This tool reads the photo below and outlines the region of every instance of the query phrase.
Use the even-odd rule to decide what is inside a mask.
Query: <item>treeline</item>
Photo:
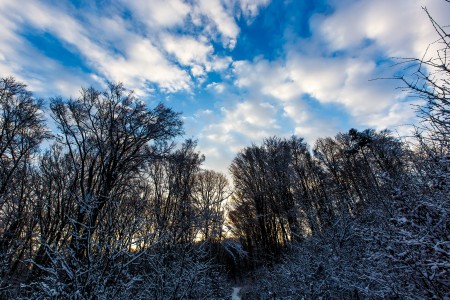
[[[43,117],[43,102],[32,97],[23,84],[12,78],[2,78],[0,82],[0,256],[0,291],[3,299],[19,298],[54,299],[113,299],[117,298],[150,299],[200,299],[223,298],[228,292],[224,274],[218,267],[219,242],[223,239],[224,201],[231,195],[226,177],[220,173],[200,169],[204,158],[196,149],[196,143],[190,139],[175,148],[174,139],[182,133],[182,124],[179,114],[162,105],[150,109],[120,85],[111,85],[108,91],[102,93],[93,89],[83,89],[79,98],[66,100],[59,98],[51,99],[49,106],[53,130],[47,129]]]
[[[366,130],[362,132],[353,129],[345,134],[339,134],[334,138],[319,139],[314,147],[313,156],[301,138],[293,137],[289,139],[270,138],[265,140],[261,146],[254,145],[243,150],[234,160],[230,169],[234,179],[235,191],[233,206],[230,216],[237,234],[243,237],[243,243],[253,256],[264,258],[268,255],[277,256],[289,244],[294,241],[301,242],[307,237],[318,235],[335,223],[336,219],[342,215],[355,216],[370,205],[386,209],[388,213],[392,213],[392,204],[404,199],[403,191],[414,191],[417,187],[409,177],[412,167],[409,163],[412,153],[398,140],[392,137],[388,131],[378,133],[373,130]]]
[[[69,299],[221,299],[229,297],[233,280],[245,286],[242,292],[248,300],[271,297],[294,298],[444,298],[449,296],[450,218],[449,193],[450,173],[447,122],[448,94],[436,94],[427,111],[421,110],[426,132],[418,132],[414,144],[404,142],[387,131],[352,129],[333,138],[319,138],[311,149],[300,137],[265,139],[262,144],[249,146],[237,154],[230,167],[233,183],[232,190],[223,174],[201,168],[204,158],[196,149],[196,141],[188,140],[177,146],[173,140],[182,134],[182,123],[179,114],[160,104],[152,109],[119,84],[112,85],[104,92],[84,88],[77,99],[52,98],[49,102],[52,131],[45,126],[43,101],[35,98],[15,78],[2,78],[0,82],[1,103],[0,168],[0,286],[2,298]]]
[[[432,298],[441,299],[449,296],[450,254],[450,174],[449,155],[439,156],[409,147],[386,131],[377,132],[373,130],[358,131],[354,129],[333,138],[318,139],[311,153],[302,139],[295,137],[289,139],[269,138],[260,145],[254,145],[241,151],[234,160],[230,168],[235,186],[229,216],[234,234],[238,237],[248,255],[245,295],[245,299],[264,299],[277,296],[283,299],[317,299],[321,297],[334,299],[387,298]]]
[[[179,114],[160,104],[152,109],[118,84],[110,86],[106,93],[84,88],[77,99],[50,99],[51,132],[46,126],[43,101],[35,98],[15,78],[2,78],[0,82],[1,103],[0,168],[0,290],[2,298],[67,299],[221,299],[229,297],[232,283],[244,285],[242,292],[246,300],[273,297],[294,298],[444,298],[449,296],[450,215],[450,160],[448,132],[444,125],[448,125],[448,95],[437,94],[422,117],[428,127],[425,132],[417,132],[415,143],[405,142],[386,131],[352,129],[333,138],[319,138],[311,149],[300,137],[265,139],[262,144],[249,146],[237,154],[230,167],[233,183],[232,190],[223,174],[201,168],[204,158],[196,149],[196,141],[188,140],[177,146],[173,140],[182,134],[182,123]]]

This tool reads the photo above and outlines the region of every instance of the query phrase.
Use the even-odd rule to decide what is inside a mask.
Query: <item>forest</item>
[[[406,73],[396,78],[400,86],[413,97],[421,98],[424,104],[415,108],[420,121],[411,137],[399,137],[388,130],[350,129],[333,137],[322,137],[310,146],[300,137],[267,137],[262,143],[246,146],[236,155],[229,168],[231,183],[226,174],[202,168],[204,157],[197,149],[197,141],[189,139],[177,144],[184,131],[181,115],[163,104],[151,108],[121,84],[111,84],[105,92],[90,88],[82,89],[78,97],[66,99],[58,97],[44,101],[33,96],[24,84],[12,77],[3,77],[0,84],[0,299],[230,299],[232,287],[240,286],[241,299],[450,299],[450,63],[450,34],[434,22],[441,47],[431,60],[411,59],[401,62],[409,66]],[[48,111],[52,122],[44,120]]]

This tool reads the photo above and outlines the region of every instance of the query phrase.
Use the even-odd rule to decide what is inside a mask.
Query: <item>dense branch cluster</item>
[[[426,298],[442,298],[450,294],[449,279],[450,266],[447,262],[450,254],[449,231],[450,220],[449,185],[448,181],[435,186],[436,177],[449,176],[449,170],[442,170],[436,175],[439,164],[431,166],[429,161],[424,162],[423,152],[417,153],[387,131],[365,130],[361,132],[354,129],[333,138],[318,139],[311,154],[306,144],[300,138],[282,139],[274,138],[266,139],[261,146],[254,145],[241,151],[233,162],[230,169],[235,183],[235,193],[230,203],[232,208],[229,214],[233,232],[239,237],[244,249],[248,252],[247,276],[253,278],[247,289],[247,297],[258,299],[275,293],[283,298],[303,298],[312,299],[324,296],[337,299],[362,298],[407,298],[415,296]]]
[[[64,100],[60,98],[51,99],[50,108],[56,129],[52,136],[46,128],[42,116],[42,101],[34,99],[24,86],[10,77],[1,80],[1,123],[0,224],[1,294],[6,298],[18,297],[83,299],[139,296],[144,299],[199,298],[222,297],[221,288],[211,289],[213,285],[220,286],[223,276],[218,273],[212,252],[223,235],[224,202],[230,194],[227,179],[221,173],[200,169],[204,158],[195,150],[196,142],[188,140],[175,149],[173,139],[182,133],[182,123],[178,114],[162,105],[150,109],[120,85],[111,85],[109,90],[102,93],[92,89],[83,89],[79,98]],[[48,144],[42,153],[38,147],[45,139]]]

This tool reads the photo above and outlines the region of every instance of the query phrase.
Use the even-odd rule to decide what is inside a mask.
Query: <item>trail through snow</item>
[[[241,289],[241,287],[233,287],[232,300],[241,300],[241,296],[240,298],[239,293]]]

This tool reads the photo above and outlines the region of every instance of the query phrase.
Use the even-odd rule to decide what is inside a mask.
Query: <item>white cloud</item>
[[[261,8],[263,8],[269,4],[271,0],[238,0],[242,13],[248,20],[248,23],[251,23],[252,19],[256,17],[258,14]]]
[[[219,94],[224,92],[226,87],[225,84],[221,83],[213,82],[215,83],[211,83],[207,85],[208,90],[209,89],[214,89],[218,94],[219,92]]]
[[[224,142],[231,141],[232,137],[232,134],[238,133],[246,137],[250,141],[253,139],[258,140],[266,136],[271,131],[277,128],[273,107],[256,102],[248,102],[250,101],[237,104],[232,110],[230,109],[222,108],[222,112],[224,116],[224,121],[219,124],[214,124],[207,128],[206,133],[210,128],[212,132],[211,132],[206,135],[208,139],[219,142]],[[215,132],[218,128],[219,133]],[[237,142],[235,139],[233,142]],[[239,145],[240,148],[243,145]]]
[[[162,1],[158,0],[132,1],[122,0],[123,4],[131,8],[134,14],[144,23],[148,26],[150,30],[154,29],[158,29],[162,27],[172,27],[176,25],[180,25],[184,23],[185,19],[190,12],[191,8],[188,4],[181,0],[168,0]]]
[[[183,36],[167,35],[162,38],[165,49],[170,53],[174,54],[180,63],[185,65],[189,65],[193,63],[197,63],[204,64],[207,62],[209,56],[213,50],[212,46],[200,41],[201,38],[196,38],[188,36]]]
[[[265,137],[281,133],[282,129],[278,123],[276,116],[278,108],[267,102],[253,101],[248,101],[237,103],[234,107],[230,108],[221,107],[221,116],[224,118],[218,123],[217,120],[204,128],[201,134],[201,139],[205,139],[211,142],[216,147],[220,148],[225,146],[233,152],[237,152],[243,147],[253,142],[261,141]]]
[[[174,56],[177,62],[185,66],[190,67],[191,73],[196,79],[201,79],[205,76],[207,72],[216,71],[220,72],[228,68],[233,59],[227,56],[218,56],[213,54],[214,48],[205,36],[199,36],[195,37],[191,36],[171,34],[164,34],[161,39],[164,49],[169,53]]]
[[[208,63],[206,67],[209,72],[209,70],[222,71],[228,69],[230,65],[233,61],[231,57],[227,56],[219,57],[220,56],[215,56],[213,60]]]
[[[336,2],[336,12],[323,20],[320,24],[316,24],[319,28],[319,33],[323,34],[325,38],[333,49],[345,49],[358,47],[367,39],[373,40],[387,56],[405,57],[422,57],[429,43],[433,41],[434,31],[422,7],[427,6],[437,20],[443,21],[448,20],[450,9],[443,1],[429,0],[413,1],[367,0],[350,2],[348,1]]]
[[[192,64],[191,67],[191,72],[193,76],[199,78],[200,80],[202,79],[201,76],[204,76],[206,73],[204,67],[200,65]]]
[[[161,88],[168,92],[174,92],[185,89],[189,89],[190,84],[190,80],[186,72],[171,64],[162,54],[157,47],[148,40],[137,38],[135,39],[130,39],[127,44],[126,53],[125,57],[106,57],[99,59],[102,63],[100,67],[109,77],[116,81],[122,81],[128,86],[135,88],[142,87],[148,81],[158,83]]]
[[[239,101],[239,96],[231,94],[226,88],[222,97],[229,99],[221,108],[219,114],[198,115],[199,119],[206,120],[199,135],[199,146],[201,151],[206,154],[205,168],[212,168],[217,170],[226,171],[232,160],[239,151],[252,143],[261,143],[264,138],[272,136],[288,136],[294,132],[287,132],[280,122],[281,107],[256,93],[249,95],[246,101]],[[214,88],[217,85],[210,85]]]
[[[227,10],[222,4],[220,0],[198,0],[198,13],[206,16],[209,21],[213,23],[214,26],[221,35],[223,44],[228,48],[233,49],[235,45],[237,36],[238,36],[240,30],[235,21],[233,16],[232,11]]]

